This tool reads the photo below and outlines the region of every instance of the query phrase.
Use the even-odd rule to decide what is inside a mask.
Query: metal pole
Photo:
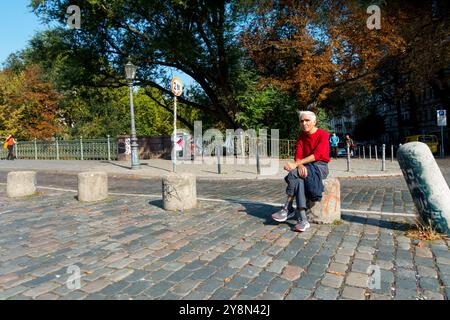
[[[382,146],[382,171],[385,171],[385,147],[386,147],[384,143]]]
[[[34,151],[35,155],[35,160],[36,160],[38,159],[37,154],[37,140],[38,139],[34,138],[34,149],[35,153]]]
[[[287,140],[287,144],[288,154],[288,158],[290,158],[290,142],[291,141]]]
[[[108,152],[108,161],[111,161],[110,145],[110,135],[107,136]]]
[[[55,140],[56,146],[56,159],[59,160],[60,160],[59,151],[59,146],[58,139],[56,136]]]
[[[259,149],[259,145],[258,138],[256,140],[256,160],[257,170],[257,174],[260,175],[261,170],[260,166],[259,151],[260,153]]]
[[[133,90],[133,84],[131,80],[129,84],[130,99],[130,103],[131,123],[131,169],[134,170],[140,169],[140,166],[138,152],[138,146],[136,134],[135,123],[134,111]]]
[[[363,145],[363,159],[367,158],[366,157],[365,152],[365,145]]]
[[[15,146],[14,144],[14,148],[13,150],[15,153],[15,159],[18,159],[18,154],[19,156],[18,149],[19,144],[17,140]]]
[[[174,120],[173,125],[174,129],[173,134],[173,151],[172,160],[173,168],[173,172],[176,172],[176,155],[177,157],[176,148],[176,132],[177,126],[176,128],[177,110],[177,98],[178,97],[174,96]]]
[[[372,156],[371,151],[371,146],[369,143],[369,159],[371,160],[372,159],[371,156]]]
[[[221,160],[220,155],[221,148],[218,144],[218,146],[216,146],[216,153],[218,164],[218,174],[221,174],[221,167],[220,158]],[[223,151],[223,148],[222,149]]]
[[[391,145],[391,162],[393,162],[394,154],[394,147],[395,146]]]
[[[375,152],[375,159],[378,160],[377,147],[377,145],[374,146]]]
[[[441,128],[441,157],[443,158],[445,154],[444,149],[444,129],[442,125]]]
[[[80,146],[81,160],[84,160],[83,148],[82,137],[81,135],[80,140]]]
[[[347,172],[350,172],[350,148],[351,147],[347,146]]]

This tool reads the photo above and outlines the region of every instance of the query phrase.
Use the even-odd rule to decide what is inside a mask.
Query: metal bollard
[[[385,171],[385,147],[386,147],[384,143],[382,146],[382,171]]]
[[[257,170],[257,174],[260,175],[261,170],[260,165],[259,152],[260,154],[259,149],[259,143],[257,140],[256,147],[256,160]]]
[[[393,162],[394,154],[394,147],[395,146],[391,145],[391,162]]]
[[[58,138],[55,138],[56,148],[56,159],[59,160],[60,160],[59,151],[59,145]]]
[[[37,140],[35,137],[34,142],[34,146],[35,160],[36,160],[38,159],[37,154]]]
[[[365,150],[365,145],[363,145],[363,159],[366,159]]]
[[[111,161],[111,157],[110,146],[110,135],[107,135],[107,139],[108,151],[108,161]]]
[[[350,172],[350,148],[351,147],[347,146],[347,172]]]
[[[374,146],[375,152],[375,160],[378,160],[377,147],[377,145]]]
[[[218,167],[218,174],[221,174],[221,170],[220,155],[220,146],[217,146],[216,148],[216,152]]]
[[[80,150],[81,160],[84,160],[83,149],[83,145],[82,136],[80,136]]]
[[[371,156],[372,156],[371,151],[371,146],[369,143],[369,159],[371,160],[372,159]]]

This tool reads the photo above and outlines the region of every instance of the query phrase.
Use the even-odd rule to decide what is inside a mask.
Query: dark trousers
[[[338,147],[331,147],[332,152],[332,156],[335,158],[339,157],[338,156]]]
[[[305,183],[304,178],[299,177],[298,169],[292,169],[289,173],[285,178],[287,185],[286,192],[288,196],[295,197],[296,201],[297,209],[307,209],[307,205],[306,201],[307,201],[305,194]],[[327,163],[322,162],[318,162],[320,163],[316,163],[321,173],[323,180],[327,177],[329,172]]]
[[[8,150],[7,160],[13,160],[13,147],[15,146],[11,145],[9,145],[7,146]]]

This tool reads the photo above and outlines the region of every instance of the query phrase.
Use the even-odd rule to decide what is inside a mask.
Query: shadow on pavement
[[[385,220],[380,219],[370,218],[359,216],[345,214],[341,214],[342,220],[353,223],[357,223],[361,224],[374,226],[382,228],[394,230],[399,231],[406,231],[410,229],[412,223],[404,222],[400,222]]]

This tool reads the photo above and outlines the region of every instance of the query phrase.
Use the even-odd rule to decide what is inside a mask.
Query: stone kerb
[[[197,200],[196,177],[195,175],[188,173],[171,173],[163,177],[162,182],[162,188],[163,206],[164,210],[173,211],[182,211],[192,209],[197,206]]]
[[[83,172],[78,174],[78,200],[82,202],[92,202],[104,200],[108,197],[108,177],[106,172]]]
[[[32,171],[19,171],[17,172],[9,172],[7,176],[7,196],[13,198],[20,197],[24,197],[34,195],[36,192],[36,172]]]
[[[320,202],[308,202],[307,204],[309,208],[307,212],[309,220],[312,222],[320,224],[331,224],[341,219],[341,209],[340,188],[340,184],[338,179],[334,178],[328,178],[323,181],[324,187],[324,191]]]

